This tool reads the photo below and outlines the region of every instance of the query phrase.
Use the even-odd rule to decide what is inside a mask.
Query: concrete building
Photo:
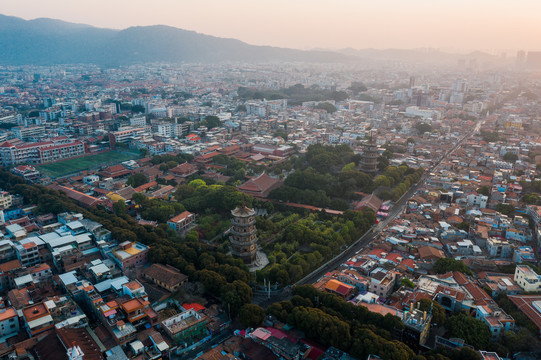
[[[410,311],[404,312],[402,320],[405,326],[405,328],[402,337],[402,341],[414,349],[420,345],[424,345],[429,336],[430,326],[432,315],[426,311],[421,311],[415,308],[414,307],[412,302],[410,306]]]
[[[526,265],[517,265],[515,271],[514,277],[514,281],[526,292],[538,292],[541,288],[541,276],[539,275],[528,266]]]
[[[135,138],[144,134],[146,129],[143,127],[138,127],[132,126],[130,127],[126,127],[114,132],[109,133],[110,145],[112,149],[115,149],[117,143],[121,143],[126,144],[131,140]]]
[[[19,330],[19,319],[17,313],[13,307],[7,307],[9,308],[0,309],[0,338],[4,339],[14,335],[18,334]]]
[[[84,155],[85,151],[84,144],[78,140],[61,137],[50,141],[35,143],[27,143],[20,145],[14,145],[9,142],[4,142],[0,147],[0,156],[4,166],[9,166],[22,163],[39,164],[58,161]]]
[[[190,309],[165,320],[161,324],[164,331],[173,339],[175,343],[183,345],[190,345],[202,339],[208,335],[208,331],[206,327],[207,322],[208,322],[206,318],[192,309]]]
[[[113,258],[120,266],[124,271],[130,270],[136,267],[141,267],[147,264],[147,256],[149,249],[149,247],[138,242],[125,241],[112,251]]]
[[[179,233],[184,234],[195,225],[195,214],[188,211],[185,211],[167,221],[167,225],[174,230]]]
[[[3,209],[8,209],[12,204],[13,196],[7,192],[5,191],[0,191],[0,209],[5,210]]]

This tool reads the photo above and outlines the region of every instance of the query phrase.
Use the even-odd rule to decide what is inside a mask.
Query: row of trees
[[[338,296],[317,290],[310,285],[295,286],[292,291],[293,295],[290,301],[284,301],[275,303],[268,307],[267,313],[282,321],[294,326],[305,333],[308,337],[326,346],[334,346],[359,358],[366,358],[371,354],[377,355],[384,359],[444,360],[451,359],[480,359],[480,356],[470,349],[459,352],[447,351],[443,354],[438,352],[430,352],[426,357],[417,355],[405,344],[393,338],[392,334],[399,335],[404,328],[402,321],[396,316],[389,314],[384,316],[370,311],[362,306],[357,306],[344,300]],[[431,306],[427,303],[422,306]]]
[[[163,223],[155,227],[139,225],[128,213],[111,214],[102,207],[84,209],[73,202],[63,193],[37,185],[29,185],[20,177],[14,175],[2,168],[0,172],[0,188],[23,196],[26,203],[37,205],[36,214],[71,212],[80,213],[86,218],[99,223],[112,232],[112,237],[119,242],[128,241],[138,241],[150,246],[149,255],[149,261],[154,262],[168,264],[176,267],[192,279],[201,281],[205,286],[206,291],[221,298],[232,316],[236,316],[242,306],[251,302],[252,292],[248,283],[253,279],[243,261],[200,242],[183,240],[176,233]]]

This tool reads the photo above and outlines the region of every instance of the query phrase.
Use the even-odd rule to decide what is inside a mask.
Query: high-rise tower
[[[243,200],[243,204],[231,211],[233,218],[231,221],[232,225],[230,240],[233,255],[241,258],[246,264],[251,265],[253,264],[256,258],[257,246],[257,240],[255,222],[255,216],[256,212],[253,209],[246,207]]]

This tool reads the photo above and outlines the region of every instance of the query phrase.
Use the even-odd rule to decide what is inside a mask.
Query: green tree
[[[477,193],[481,195],[490,196],[490,188],[488,186],[484,185],[485,186],[482,186],[477,189]]]
[[[490,131],[482,130],[480,132],[482,139],[486,142],[496,142],[501,139],[498,133],[494,131]]]
[[[422,135],[426,132],[432,132],[432,127],[431,125],[424,122],[420,122],[416,123],[415,127],[419,134]]]
[[[449,271],[458,271],[464,273],[468,275],[473,275],[472,270],[465,264],[462,261],[451,258],[442,258],[438,259],[434,265],[433,269],[436,273],[441,274],[445,273]]]
[[[212,270],[202,269],[204,270],[199,271],[198,276],[198,280],[202,283],[207,291],[211,293],[218,294],[220,293],[222,289],[227,283],[225,277]]]
[[[204,118],[204,126],[206,126],[209,130],[213,128],[221,126],[221,123],[218,117],[217,116],[209,115]]]
[[[447,319],[446,328],[448,330],[450,337],[455,337],[463,339],[468,344],[473,346],[477,349],[488,349],[491,345],[491,335],[490,330],[486,324],[482,320],[476,319],[461,312],[460,314],[454,315]]]
[[[254,304],[245,304],[240,308],[239,315],[239,319],[243,325],[243,326],[248,327],[255,327],[259,325],[263,322],[265,315],[265,310],[259,306]]]
[[[496,205],[496,211],[508,216],[511,217],[514,215],[515,209],[511,204],[508,204],[500,203]]]
[[[252,289],[244,281],[236,280],[231,283],[229,283],[222,287],[221,294],[222,301],[230,313],[232,317],[236,316],[239,312],[242,306],[246,304],[250,304],[252,297]]]
[[[438,302],[428,299],[424,298],[419,301],[419,308],[421,311],[425,311],[429,312],[432,311],[432,318],[431,323],[440,326],[444,325],[446,321],[446,315],[445,310]]]
[[[518,155],[508,152],[504,154],[503,159],[504,160],[508,162],[513,162],[513,163],[517,161],[518,159]]]
[[[124,201],[123,200],[119,200],[115,202],[114,202],[112,207],[115,214],[115,215],[120,216],[125,215],[127,212],[127,207]]]
[[[131,111],[135,113],[145,113],[145,109],[144,106],[140,105],[132,105],[131,107]]]
[[[336,107],[332,104],[328,102],[322,102],[324,103],[320,103],[315,107],[318,109],[324,110],[328,112],[326,113],[333,113],[337,111]]]
[[[523,202],[530,205],[537,204],[539,201],[539,197],[537,194],[531,193],[532,194],[525,195],[522,199]]]
[[[146,200],[147,199],[145,195],[142,193],[134,193],[131,200],[136,204],[139,205],[143,204]]]
[[[146,175],[142,173],[137,173],[130,176],[127,181],[126,184],[135,188],[147,183],[148,183],[148,179]]]
[[[457,225],[457,228],[460,230],[469,231],[470,229],[470,223],[466,221],[463,222]]]
[[[195,189],[200,188],[198,187],[206,186],[206,182],[204,180],[200,179],[196,179],[189,182],[188,185]]]
[[[414,289],[416,287],[412,280],[411,280],[408,278],[402,278],[400,281],[401,285],[409,288]]]

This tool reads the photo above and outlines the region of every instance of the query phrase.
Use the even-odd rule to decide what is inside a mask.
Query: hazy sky
[[[216,36],[236,38],[254,44],[308,49],[313,48],[402,48],[429,47],[460,51],[477,49],[486,50],[541,50],[541,0],[305,0],[87,0],[0,0],[0,13],[29,19],[46,17],[118,29],[136,25],[165,24]]]

